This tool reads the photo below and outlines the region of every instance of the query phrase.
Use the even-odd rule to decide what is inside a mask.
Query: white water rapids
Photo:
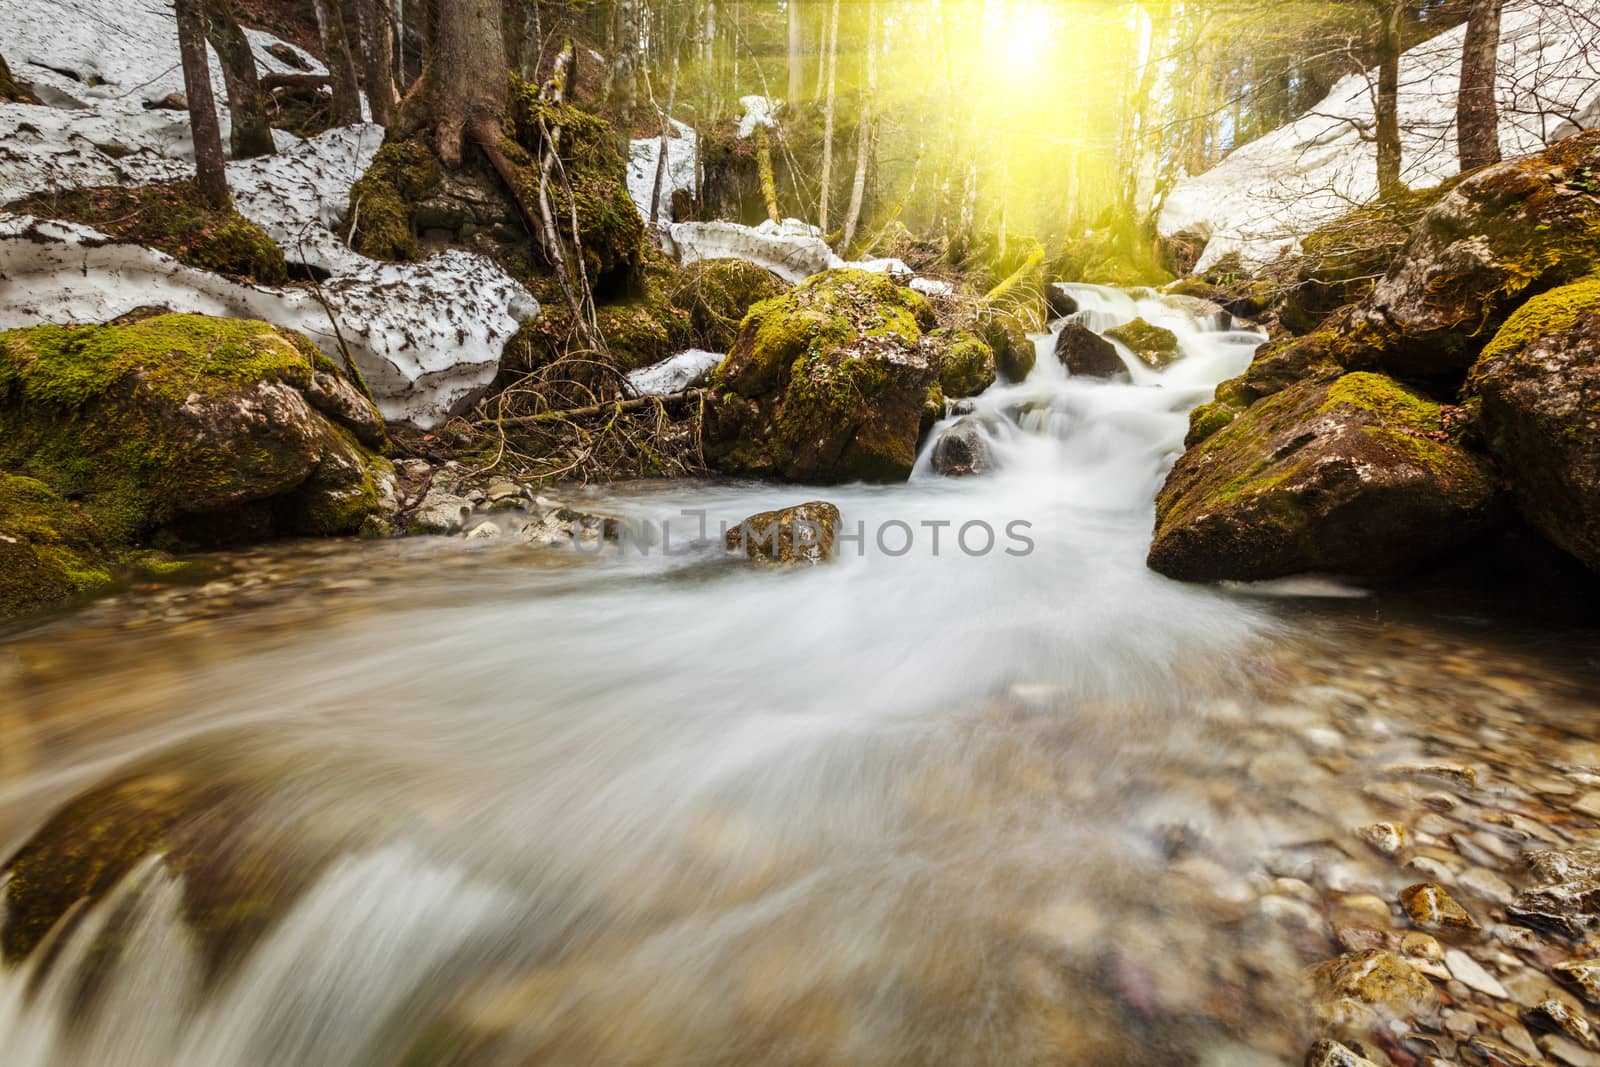
[[[124,772],[234,784],[254,817],[191,812],[202,839],[228,846],[264,827],[277,856],[305,857],[305,885],[274,866],[242,907],[270,913],[258,936],[217,966],[186,917],[182,862],[148,862],[31,956],[0,971],[0,1061],[7,1067],[327,1067],[463,1063],[676,1064],[1263,1062],[1205,1021],[1206,982],[1186,962],[1186,904],[1164,889],[1163,828],[1194,814],[1159,788],[1196,707],[1237,691],[1250,647],[1274,625],[1250,602],[1169,582],[1145,570],[1156,489],[1181,443],[1190,409],[1246,365],[1260,337],[1201,321],[1158,298],[1084,286],[1071,291],[1096,331],[1141,317],[1177,333],[1184,357],[1161,373],[1130,360],[1130,382],[1073,381],[1041,337],[1039,366],[1026,383],[995,386],[972,405],[994,451],[995,471],[959,480],[931,472],[926,454],[908,485],[811,490],[749,483],[672,483],[608,490],[592,503],[692,540],[701,508],[712,525],[813,498],[831,500],[865,537],[829,569],[761,573],[700,552],[535,560],[532,549],[449,545],[447,567],[409,545],[340,548],[349,577],[380,553],[406,577],[148,632],[74,632],[71,617],[0,646],[2,657],[70,656],[87,665],[0,700],[0,744],[29,740],[0,763],[0,846],[14,850],[66,799]],[[992,551],[963,551],[957,532],[978,520],[997,532]],[[69,741],[40,737],[52,707],[80,716]],[[1007,555],[1014,522],[1024,522],[1032,551]]]

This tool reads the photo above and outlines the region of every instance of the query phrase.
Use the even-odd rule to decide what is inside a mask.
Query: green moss
[[[1105,332],[1106,338],[1120,342],[1130,349],[1141,361],[1154,368],[1160,369],[1170,364],[1179,354],[1178,339],[1172,331],[1152,324],[1141,318],[1136,318],[1130,322]]]
[[[685,267],[675,281],[670,298],[671,306],[689,317],[694,344],[709,351],[725,352],[730,349],[746,316],[755,305],[783,294],[789,288],[783,281],[755,264],[734,258],[698,262]]]
[[[0,411],[9,432],[0,437],[0,466],[39,478],[67,498],[79,502],[110,545],[128,546],[177,518],[267,500],[300,486],[313,466],[322,487],[338,476],[358,502],[370,497],[355,485],[382,472],[382,462],[358,446],[338,450],[330,436],[321,452],[361,458],[364,470],[337,469],[331,461],[314,463],[304,450],[314,447],[303,435],[318,429],[236,418],[241,396],[255,396],[264,382],[304,389],[314,368],[331,372],[333,366],[287,332],[264,323],[183,315],[160,315],[127,324],[97,327],[42,326],[0,334]],[[330,422],[321,424],[331,436],[344,433]]]
[[[996,380],[996,361],[994,352],[988,344],[971,334],[960,334],[947,347],[943,347],[940,381],[944,395],[951,398],[974,397],[989,388]]]
[[[112,583],[112,559],[92,521],[42,482],[29,478],[0,474],[0,619],[12,618],[98,590]]]
[[[132,187],[100,187],[43,194],[13,205],[12,210],[41,217],[64,219],[92,227],[116,239],[157,249],[192,267],[267,284],[281,284],[289,278],[284,253],[262,229],[231,209],[220,211],[206,207],[191,181]]]
[[[412,221],[415,204],[436,193],[443,181],[437,158],[421,139],[386,141],[366,173],[351,189],[347,234],[353,248],[363,255],[382,260],[415,261],[421,255]]]
[[[1330,386],[1321,410],[1328,411],[1340,406],[1353,407],[1372,414],[1391,427],[1431,433],[1441,428],[1441,406],[1381,374],[1359,372],[1342,376]]]
[[[1186,447],[1194,447],[1230,424],[1237,416],[1238,412],[1236,408],[1222,401],[1214,401],[1194,409],[1190,415],[1190,427],[1185,441]]]
[[[1487,362],[1519,352],[1538,337],[1569,332],[1581,316],[1600,312],[1600,276],[1558,288],[1534,297],[1511,315],[1482,353],[1481,360]]]

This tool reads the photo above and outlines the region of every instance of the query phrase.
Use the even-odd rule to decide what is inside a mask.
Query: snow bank
[[[634,393],[640,396],[664,396],[683,391],[701,380],[724,360],[724,354],[695,349],[691,349],[661,362],[629,373],[627,380]]]
[[[1198,266],[1203,270],[1233,251],[1250,263],[1261,264],[1294,244],[1299,237],[1376,196],[1376,149],[1360,135],[1375,119],[1366,75],[1354,75],[1339,81],[1325,99],[1302,118],[1238,149],[1212,170],[1177,183],[1158,218],[1161,233],[1198,232],[1211,237]],[[1529,153],[1600,120],[1600,44],[1590,14],[1541,8],[1527,0],[1510,0],[1504,18],[1498,65],[1502,152],[1508,157]],[[1454,123],[1464,25],[1407,52],[1401,60],[1399,114],[1403,132],[1403,179],[1415,189],[1434,185],[1457,172]]]
[[[667,141],[667,164],[657,219],[671,223],[671,201],[674,193],[681,190],[694,194],[698,188],[698,161],[697,134],[692,128],[676,120],[671,120],[672,134]],[[644,219],[648,222],[661,149],[660,137],[638,139],[631,142],[627,179],[629,194]]]
[[[790,219],[780,225],[768,221],[755,228],[729,222],[679,223],[670,227],[669,236],[674,250],[684,264],[710,259],[735,258],[754,263],[792,283],[797,283],[839,262],[817,229],[799,220]]]
[[[279,155],[230,163],[227,170],[239,212],[259,225],[283,248],[286,258],[329,277],[322,289],[347,344],[386,418],[430,428],[473,403],[495,378],[505,344],[539,307],[523,287],[484,257],[453,250],[416,264],[382,264],[351,251],[337,232],[348,210],[351,185],[366,171],[384,138],[381,126],[334,129],[308,141],[278,133]],[[0,204],[46,192],[94,185],[151,183],[191,177],[193,153],[187,113],[143,107],[183,88],[170,1],[135,0],[110,6],[94,0],[29,0],[29,4],[0,4],[0,40],[15,74],[56,106],[0,105]],[[146,305],[188,312],[257,318],[300,330],[338,361],[341,348],[328,314],[311,289],[253,287],[184,266],[159,252],[115,242],[86,227],[0,213],[0,275],[10,283],[0,290],[0,329],[50,322],[102,322]],[[295,70],[265,50],[281,43],[269,35],[247,30],[263,72]],[[218,104],[225,116],[225,90],[213,61]],[[294,49],[311,72],[326,72],[309,55]]]
[[[538,305],[524,289],[483,258],[452,250],[417,264],[368,263],[323,285],[328,310],[311,289],[250,286],[184,266],[165,254],[135,245],[115,242],[89,227],[16,215],[0,215],[0,275],[11,281],[0,301],[0,330],[46,323],[103,322],[147,305],[191,313],[261,319],[303,332],[335,361],[340,361],[340,335],[351,351],[385,417],[429,428],[475,401],[495,378],[504,346],[522,322],[536,314]],[[339,324],[336,334],[328,309]]]
[[[87,185],[123,180],[116,167],[124,166],[138,183],[162,179],[167,175],[152,174],[143,168],[164,159],[192,160],[192,147],[186,113],[145,108],[184,90],[177,43],[176,22],[170,0],[120,0],[112,5],[100,0],[10,0],[0,5],[0,41],[13,74],[54,107],[21,117],[22,121],[63,127],[57,136],[46,135],[55,144],[71,140],[104,174]],[[315,57],[266,33],[246,30],[261,73],[327,73]],[[225,140],[228,132],[227,96],[219,65],[213,55],[212,80]],[[265,51],[274,44],[286,47],[303,62],[300,69]],[[30,191],[65,187],[49,180],[47,171],[30,181]],[[0,141],[10,142],[16,130],[0,127]],[[7,118],[16,122],[15,108],[7,108]],[[111,146],[112,152],[98,151],[95,146]]]

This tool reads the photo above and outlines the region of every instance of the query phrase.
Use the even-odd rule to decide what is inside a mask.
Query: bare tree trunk
[[[640,41],[639,0],[615,0],[615,41],[610,72],[611,98],[621,125],[625,128],[631,125],[637,107],[638,97],[639,53]]]
[[[482,140],[479,132],[499,128],[508,110],[508,67],[505,56],[500,0],[451,0],[441,6],[437,43],[429,72],[431,116],[434,125],[438,155],[451,168],[460,167],[466,134],[470,133]]]
[[[536,82],[543,45],[543,34],[538,0],[524,0],[523,42],[520,71],[523,81],[531,83]]]
[[[394,63],[393,39],[391,35],[384,0],[356,0],[366,91],[374,122],[387,127],[392,124],[398,99],[392,72]]]
[[[362,115],[359,81],[356,67],[349,43],[341,0],[315,0],[315,11],[324,50],[332,79],[333,96],[332,115],[334,124],[340,127],[360,123]]]
[[[788,102],[791,108],[798,106],[804,91],[803,46],[803,27],[801,11],[801,0],[788,0],[787,22],[788,36],[787,48],[788,70]]]
[[[658,223],[665,180],[669,163],[671,126],[670,115],[675,108],[678,88],[679,62],[675,47],[672,59],[672,72],[666,109],[662,111],[657,104],[660,127],[659,151],[652,189],[652,195],[649,221],[652,228]]]
[[[755,134],[760,182],[768,216],[773,223],[781,223],[782,219],[776,186],[771,151],[771,139],[766,125],[758,123],[755,128]]]
[[[873,142],[872,134],[877,90],[877,70],[876,57],[878,30],[876,0],[869,0],[867,12],[868,26],[865,61],[866,67],[866,95],[860,108],[856,166],[840,250],[846,254],[854,241],[860,221]]]
[[[1503,0],[1472,0],[1464,39],[1460,83],[1457,104],[1457,129],[1459,164],[1463,172],[1500,161],[1499,118],[1496,97],[1496,69]]]
[[[200,5],[203,0],[176,0],[176,11],[179,48],[193,135],[197,174],[196,183],[202,198],[209,207],[228,210],[232,203],[226,175],[222,142],[210,76],[209,57],[206,40],[206,20]]]
[[[1379,48],[1379,69],[1377,94],[1375,103],[1376,121],[1377,178],[1380,197],[1389,197],[1404,190],[1401,179],[1402,151],[1398,118],[1399,64],[1403,49],[1402,32],[1405,0],[1389,0],[1382,12]]]
[[[828,229],[836,110],[837,55],[841,0],[833,0],[831,8],[827,58],[827,63],[824,134],[818,225],[825,233]]]
[[[267,118],[255,60],[251,47],[234,14],[231,0],[205,0],[206,31],[208,40],[218,55],[227,91],[230,116],[230,145],[234,159],[272,155],[275,151],[272,131]]]

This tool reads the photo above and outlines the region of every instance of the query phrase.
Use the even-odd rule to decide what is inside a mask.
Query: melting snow
[[[1194,230],[1211,237],[1198,266],[1202,270],[1235,250],[1249,263],[1265,262],[1323,223],[1376,196],[1376,147],[1361,134],[1373,124],[1374,109],[1366,75],[1352,75],[1338,82],[1326,98],[1302,118],[1238,149],[1212,170],[1177,183],[1162,210],[1158,226],[1165,235]],[[1532,152],[1600,120],[1600,46],[1590,14],[1513,0],[1504,15],[1499,64],[1502,151],[1507,158]],[[1403,133],[1403,178],[1413,189],[1434,185],[1457,172],[1454,122],[1464,25],[1406,52],[1401,63],[1399,112]]]
[[[634,393],[640,396],[664,396],[683,391],[701,380],[725,359],[723,354],[696,349],[691,349],[654,365],[631,372],[626,378]]]
[[[694,194],[698,188],[697,174],[698,162],[697,135],[692,128],[676,120],[671,120],[672,134],[667,141],[667,168],[664,176],[658,220],[668,223],[672,221],[671,202],[674,193],[681,190]],[[648,222],[661,150],[661,141],[659,137],[637,139],[631,142],[627,179],[629,194],[643,218]]]
[[[365,125],[330,131],[307,141],[279,133],[279,155],[228,164],[238,211],[259,225],[282,247],[287,258],[331,276],[322,289],[347,344],[387,418],[431,428],[472,403],[493,382],[505,344],[539,307],[524,288],[484,257],[454,250],[415,264],[384,264],[353,253],[336,232],[347,214],[350,188],[367,168],[383,140],[382,127]],[[182,89],[172,8],[159,0],[131,0],[114,6],[86,0],[34,0],[0,6],[0,36],[15,74],[54,106],[0,105],[0,204],[54,190],[109,184],[135,185],[190,177],[193,153],[186,113],[143,107]],[[258,288],[183,266],[160,252],[115,242],[90,228],[0,213],[0,271],[10,282],[0,299],[0,329],[49,322],[102,322],[144,305],[189,312],[259,318],[302,331],[337,361],[341,348],[328,314],[310,288]],[[264,50],[276,38],[248,30],[262,72],[294,70]],[[224,122],[226,93],[214,63],[213,78]],[[312,72],[325,69],[296,49]]]

